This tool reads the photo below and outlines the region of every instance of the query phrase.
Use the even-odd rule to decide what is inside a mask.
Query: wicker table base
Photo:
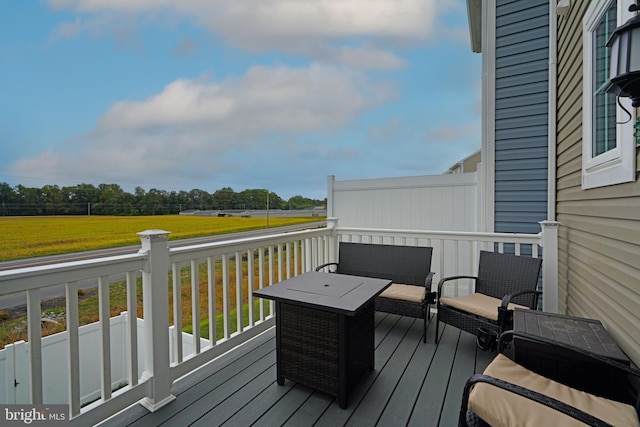
[[[372,302],[356,316],[349,316],[283,303],[276,303],[277,378],[278,384],[283,384],[285,378],[337,397],[341,407],[346,408],[348,395],[364,373],[374,369],[374,311]]]

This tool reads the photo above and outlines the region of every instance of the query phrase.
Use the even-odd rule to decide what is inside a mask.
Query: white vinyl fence
[[[341,227],[451,231],[478,231],[479,217],[478,213],[479,189],[477,173],[434,175],[422,176],[338,181],[331,175],[328,179],[328,202],[327,217],[339,218]]]

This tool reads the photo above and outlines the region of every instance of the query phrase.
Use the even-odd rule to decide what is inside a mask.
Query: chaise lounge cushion
[[[498,354],[485,370],[483,374],[496,378],[527,388],[558,400],[592,415],[614,426],[640,426],[635,408],[629,405],[596,396],[564,385],[534,373],[512,361],[502,354]],[[521,426],[525,427],[544,426],[585,426],[581,422],[552,409],[510,392],[498,388],[486,383],[476,383],[469,396],[469,409],[492,426]]]
[[[393,299],[402,300],[420,303],[424,300],[425,296],[425,288],[421,286],[410,285],[400,284],[392,284],[378,296]]]
[[[502,301],[496,298],[491,297],[481,293],[475,293],[458,297],[440,297],[440,303],[469,313],[495,321],[498,321],[498,308],[501,304]],[[517,304],[510,303],[507,308],[511,310],[517,308],[528,309],[528,307]]]

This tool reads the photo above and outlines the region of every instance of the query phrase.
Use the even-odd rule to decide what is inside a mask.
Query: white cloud
[[[369,46],[357,47],[344,46],[335,48],[318,48],[313,53],[314,57],[327,62],[339,64],[349,67],[361,69],[399,70],[406,67],[406,61],[391,52]]]
[[[282,39],[292,35],[302,36],[347,37],[358,35],[399,38],[421,38],[427,35],[435,17],[437,1],[411,0],[262,0],[258,1],[242,0],[196,0],[190,1],[158,0],[49,0],[50,7],[55,10],[69,9],[79,13],[91,13],[112,12],[128,14],[155,13],[170,10],[191,18],[195,17],[214,32],[221,31],[234,39],[240,40],[250,35],[260,34],[264,38]]]
[[[47,44],[50,46],[54,43],[60,40],[65,40],[74,39],[86,33],[89,37],[96,39],[108,36],[112,38],[116,43],[119,49],[124,49],[142,51],[144,48],[139,37],[137,20],[132,16],[119,16],[111,14],[102,15],[78,16],[71,22],[64,22],[54,29],[50,36]]]
[[[338,39],[347,37],[362,36],[378,38],[405,39],[419,39],[427,37],[435,17],[436,8],[434,1],[411,0],[263,0],[259,2],[239,1],[227,4],[221,3],[218,10],[208,9],[200,16],[199,20],[214,31],[221,31],[230,39],[241,45],[261,43],[266,44],[291,42],[290,37]]]
[[[388,85],[378,82],[371,82],[360,73],[316,64],[305,68],[277,67],[253,67],[239,79],[229,79],[219,82],[180,79],[169,84],[158,94],[143,101],[122,101],[115,104],[99,121],[97,130],[101,132],[130,130],[139,131],[165,129],[202,129],[219,134],[263,134],[278,132],[332,131],[356,117],[365,110],[379,105],[395,95]]]
[[[85,32],[93,36],[108,33],[120,38],[119,43],[123,45],[122,36],[133,32],[128,26],[138,18],[138,26],[154,21],[175,21],[180,19],[192,21],[225,39],[230,45],[253,52],[277,51],[360,68],[397,69],[404,66],[404,62],[393,50],[397,45],[427,40],[436,36],[436,20],[439,8],[448,9],[447,0],[264,0],[257,1],[241,0],[182,1],[163,0],[49,0],[50,7],[55,10],[70,10],[86,18],[62,24],[52,34],[52,39],[76,37]],[[123,22],[127,25],[127,32],[122,31]]]

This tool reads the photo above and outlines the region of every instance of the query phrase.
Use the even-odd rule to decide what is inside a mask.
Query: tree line
[[[280,209],[286,210],[305,209],[320,206],[326,206],[326,200],[309,199],[298,195],[285,200],[266,189],[248,189],[236,193],[232,188],[226,187],[210,193],[200,189],[194,189],[190,191],[167,191],[153,188],[147,191],[140,187],[136,187],[133,194],[125,191],[118,184],[101,184],[97,186],[85,183],[66,187],[60,187],[56,185],[46,185],[41,188],[36,188],[19,185],[12,187],[5,182],[0,184],[0,216],[13,215],[23,216],[46,215],[160,215],[175,214],[187,210],[249,210]]]

